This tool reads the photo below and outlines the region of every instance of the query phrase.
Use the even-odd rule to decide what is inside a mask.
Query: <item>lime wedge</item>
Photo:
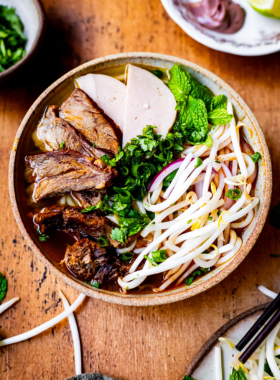
[[[280,0],[248,0],[250,4],[256,11],[265,16],[277,18],[280,18]]]

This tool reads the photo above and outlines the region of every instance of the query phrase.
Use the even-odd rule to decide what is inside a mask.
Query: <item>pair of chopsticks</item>
[[[243,365],[247,361],[267,337],[274,328],[280,321],[280,293],[274,300],[266,309],[263,313],[251,328],[236,346],[237,351],[242,351],[247,344],[252,340],[257,333],[258,334],[255,338],[238,359]],[[258,332],[264,325],[264,327],[259,333]]]

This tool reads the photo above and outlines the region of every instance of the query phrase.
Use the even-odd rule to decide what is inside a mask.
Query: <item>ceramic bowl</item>
[[[38,50],[45,33],[45,29],[46,25],[44,11],[42,6],[39,0],[0,0],[0,5],[2,5],[10,7],[14,7],[24,26],[24,32],[27,38],[26,50],[26,54],[23,59],[22,59],[14,65],[0,74],[0,82],[4,81],[13,75],[34,57]]]
[[[227,276],[241,263],[252,248],[258,237],[264,225],[270,205],[272,181],[271,161],[263,133],[255,117],[246,104],[236,92],[217,76],[193,63],[179,58],[153,53],[122,53],[124,54],[113,55],[97,59],[84,64],[66,74],[50,86],[35,102],[25,116],[17,132],[10,158],[9,179],[9,185],[11,202],[16,221],[25,239],[32,250],[51,271],[66,283],[81,292],[95,298],[119,304],[140,306],[149,305],[156,305],[174,302],[193,296],[202,292],[217,284]],[[23,164],[20,160],[20,153],[24,148],[26,139],[30,138],[31,132],[42,116],[46,107],[51,104],[57,104],[66,93],[69,95],[73,88],[74,79],[84,74],[109,68],[114,68],[129,63],[143,64],[167,69],[176,64],[185,66],[193,76],[212,90],[214,94],[225,94],[233,104],[236,117],[244,122],[252,128],[254,134],[246,136],[254,150],[261,152],[263,158],[259,170],[255,192],[260,199],[260,203],[255,211],[255,216],[252,222],[243,235],[243,245],[241,249],[233,258],[194,283],[189,287],[180,288],[170,291],[145,295],[123,295],[100,289],[93,288],[78,280],[61,269],[59,265],[53,261],[48,256],[41,248],[33,229],[25,226],[22,217],[22,208],[20,202],[19,192],[24,190],[18,185],[22,171],[17,169]]]
[[[192,377],[197,380],[203,380],[214,379],[215,367],[215,347],[221,346],[219,339],[221,337],[225,337],[231,339],[235,342],[239,342],[249,330],[264,311],[271,303],[267,303],[265,304],[259,305],[239,315],[232,319],[215,332],[211,338],[207,341],[194,358],[191,363],[187,368],[186,375]],[[222,344],[222,350],[223,354],[222,356],[224,373],[224,378],[228,380],[232,371],[233,352],[228,344]]]

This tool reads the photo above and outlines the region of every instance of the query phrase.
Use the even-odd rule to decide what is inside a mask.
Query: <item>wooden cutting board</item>
[[[22,300],[0,317],[0,337],[13,336],[35,327],[61,312],[63,308],[58,292],[61,287],[72,303],[79,294],[51,275],[30,250],[24,241],[14,220],[9,202],[8,185],[8,161],[16,130],[29,107],[44,89],[63,74],[80,64],[92,59],[109,54],[132,51],[152,51],[181,57],[190,60],[215,73],[231,85],[243,98],[255,114],[264,131],[272,158],[274,174],[274,186],[273,205],[280,201],[280,183],[278,179],[280,171],[280,77],[279,73],[280,53],[264,57],[250,58],[234,56],[214,51],[201,45],[190,38],[168,17],[159,0],[59,0],[42,0],[49,23],[46,39],[38,56],[25,71],[0,87],[0,188],[1,198],[0,227],[0,271],[7,275],[9,288],[6,300],[19,295]],[[83,347],[83,364],[85,373],[98,372],[124,380],[181,380],[186,368],[198,350],[217,329],[234,316],[269,299],[257,291],[257,284],[263,284],[279,293],[280,257],[273,257],[269,255],[280,255],[280,232],[267,223],[255,247],[239,268],[220,284],[203,294],[175,304],[148,308],[124,307],[87,299],[76,313]],[[0,379],[44,379],[61,380],[75,375],[71,333],[66,320],[52,329],[28,341],[0,349]]]

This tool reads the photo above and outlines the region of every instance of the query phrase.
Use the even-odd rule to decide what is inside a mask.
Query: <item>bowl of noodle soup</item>
[[[152,53],[125,53],[97,59],[82,65],[66,74],[49,87],[35,102],[27,113],[21,124],[17,133],[11,155],[9,175],[10,194],[14,215],[20,229],[32,250],[48,268],[65,282],[79,291],[92,297],[119,304],[140,306],[164,304],[181,300],[198,294],[217,284],[227,276],[241,263],[252,248],[264,225],[270,204],[272,185],[272,175],[270,157],[263,133],[254,115],[238,94],[217,76],[193,63],[178,58]],[[209,133],[212,140],[210,147],[204,144],[198,145],[184,144],[184,150],[155,176],[145,197],[135,203],[138,211],[143,214],[149,211],[156,215],[142,230],[139,237],[128,246],[116,250],[119,255],[132,250],[135,255],[128,272],[117,281],[122,291],[118,292],[107,289],[97,289],[82,281],[61,267],[56,259],[36,240],[31,224],[26,217],[26,210],[18,189],[22,188],[22,171],[26,148],[34,130],[48,105],[61,103],[73,88],[73,82],[83,75],[91,73],[102,73],[108,75],[119,74],[129,63],[150,70],[161,70],[168,74],[174,65],[184,68],[195,80],[204,85],[212,92],[213,96],[223,95],[227,98],[226,111],[234,116],[230,122],[213,127]],[[132,291],[139,288],[146,277],[154,274],[163,276],[160,283],[148,292]],[[166,251],[166,257],[153,264],[153,252]],[[169,174],[176,169],[177,171],[168,185],[164,187],[165,171]],[[261,158],[255,162],[251,158],[257,151]],[[146,244],[140,243],[141,239],[146,240]]]

